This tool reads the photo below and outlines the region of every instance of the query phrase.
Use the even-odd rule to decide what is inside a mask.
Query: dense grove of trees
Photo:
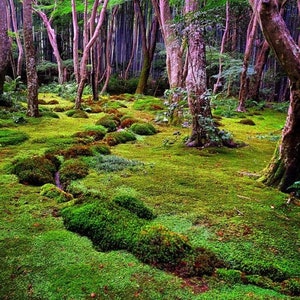
[[[300,179],[300,161],[299,104],[300,99],[299,0],[234,0],[230,1],[164,0],[135,0],[131,1],[117,0],[75,0],[67,1],[27,0],[22,2],[14,0],[0,0],[0,94],[3,93],[3,85],[5,74],[14,77],[21,75],[28,86],[28,115],[37,117],[37,71],[40,84],[56,80],[60,84],[70,80],[76,81],[78,85],[75,108],[80,109],[83,90],[88,83],[92,86],[94,100],[98,99],[99,87],[102,93],[109,92],[109,80],[129,80],[137,77],[135,92],[141,94],[169,90],[169,100],[175,105],[186,90],[189,107],[193,118],[192,133],[188,142],[188,146],[235,145],[232,141],[224,139],[212,121],[208,91],[239,97],[238,111],[246,111],[248,101],[286,101],[290,99],[290,109],[281,144],[265,178],[265,182],[279,186],[283,191],[291,184]],[[24,47],[26,59],[23,61]]]

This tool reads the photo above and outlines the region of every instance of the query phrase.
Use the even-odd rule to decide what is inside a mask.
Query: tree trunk
[[[27,110],[27,115],[31,117],[39,117],[38,102],[38,79],[36,70],[35,51],[34,45],[32,27],[33,29],[32,22],[32,0],[23,0],[23,27],[24,41],[26,64],[27,86],[27,93],[28,91],[27,99],[28,103]]]
[[[246,111],[246,107],[245,103],[247,98],[249,85],[248,82],[248,78],[247,74],[248,70],[249,62],[253,46],[254,39],[257,31],[258,22],[257,21],[257,15],[253,11],[252,16],[250,22],[248,26],[246,41],[246,45],[243,62],[242,71],[240,78],[239,104],[237,110],[239,112],[244,112]]]
[[[65,80],[64,79],[64,67],[63,63],[58,47],[57,38],[56,33],[54,29],[51,25],[51,20],[49,20],[46,14],[40,10],[36,9],[33,10],[39,15],[42,20],[47,31],[49,41],[51,46],[53,50],[53,53],[55,57],[57,63],[58,75],[58,82],[59,84],[63,84]]]
[[[260,20],[260,24],[265,37],[285,71],[290,81],[290,104],[288,114],[281,141],[262,179],[268,185],[277,186],[282,191],[286,191],[288,187],[296,181],[300,181],[300,49],[296,42],[293,40],[281,15],[278,1],[274,0],[259,0],[257,11]]]
[[[6,68],[9,61],[9,55],[11,46],[8,35],[7,13],[6,2],[5,0],[0,0],[0,95],[4,94],[3,93],[3,87],[5,78]]]
[[[216,83],[214,85],[213,93],[216,94],[222,85],[221,83],[223,66],[223,61],[222,56],[225,51],[225,45],[228,38],[229,31],[230,13],[230,8],[229,1],[226,1],[226,23],[225,28],[222,39],[221,44],[220,54],[219,61],[219,71]]]
[[[109,0],[105,0],[102,6],[98,22],[93,35],[88,42],[85,48],[84,48],[82,57],[80,65],[80,81],[78,86],[77,93],[75,101],[75,108],[80,110],[81,106],[81,100],[83,92],[83,90],[85,86],[87,78],[87,64],[90,51],[91,48],[94,44],[95,43],[98,36],[101,28],[103,24],[105,16],[105,14],[108,3]],[[94,3],[93,10],[97,10],[99,2],[99,0]],[[95,19],[93,20],[90,19],[90,22],[95,22]]]
[[[187,144],[188,146],[205,147],[214,145],[215,146],[220,145],[220,140],[213,140],[213,137],[218,135],[217,130],[212,120],[212,116],[209,98],[206,96],[207,88],[206,66],[205,53],[205,43],[202,35],[200,23],[194,20],[190,20],[187,30],[188,48],[188,71],[186,79],[186,85],[188,96],[188,101],[189,107],[192,117],[192,132]],[[197,0],[186,0],[186,15],[197,11],[198,5]]]
[[[80,76],[79,59],[78,47],[79,41],[79,31],[77,14],[76,9],[76,2],[75,0],[71,0],[72,8],[72,13],[73,33],[73,55],[74,73],[76,82],[79,84],[80,80]]]
[[[148,35],[150,41],[148,44],[144,17],[141,9],[139,0],[134,1],[135,6],[135,10],[137,13],[140,26],[141,33],[142,39],[143,63],[141,72],[138,83],[137,88],[135,92],[137,94],[144,94],[149,76],[155,49],[157,32],[158,28],[158,21],[156,16],[154,17],[151,28],[150,32]]]

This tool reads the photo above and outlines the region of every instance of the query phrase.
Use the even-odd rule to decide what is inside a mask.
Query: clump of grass
[[[54,183],[54,175],[58,168],[59,162],[55,157],[49,156],[48,157],[44,156],[34,156],[32,157],[28,157],[14,161],[11,172],[18,176],[20,182],[26,184],[38,185],[42,185],[48,183]]]
[[[150,123],[134,123],[130,128],[130,130],[136,134],[141,135],[153,135],[157,133],[157,131],[154,126]]]
[[[155,217],[154,213],[147,207],[145,205],[141,200],[135,197],[130,196],[126,195],[120,195],[115,197],[114,196],[113,202],[114,202],[120,206],[135,214],[140,218],[148,220],[153,220]]]
[[[88,165],[81,160],[79,159],[69,159],[64,162],[59,170],[60,179],[61,183],[64,187],[68,186],[72,180],[75,180],[83,178],[87,176],[89,172]]]
[[[117,130],[117,128],[120,124],[121,123],[119,118],[113,114],[108,114],[100,118],[96,123],[96,125],[100,125],[106,128],[108,132],[112,132]]]
[[[139,161],[126,159],[115,155],[97,155],[90,159],[88,164],[99,172],[110,172],[121,171],[128,168],[132,169],[143,165],[143,163]]]
[[[130,141],[134,141],[136,140],[136,136],[131,132],[127,130],[120,130],[122,131],[115,132],[111,132],[107,134],[103,140],[105,142],[110,146],[114,146],[116,145],[125,143]]]
[[[68,193],[67,193],[59,188],[53,184],[49,183],[47,183],[41,187],[40,194],[42,196],[49,197],[47,198],[54,199],[59,203],[67,202],[73,199],[73,198],[72,194]]]
[[[28,134],[27,134],[23,132],[6,129],[0,129],[0,146],[16,145],[21,143],[25,141],[30,138],[29,137]]]

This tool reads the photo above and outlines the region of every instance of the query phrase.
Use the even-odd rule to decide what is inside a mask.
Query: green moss
[[[238,270],[228,269],[222,268],[218,268],[216,271],[216,275],[221,279],[231,284],[242,283],[242,272]],[[248,282],[251,283],[253,282]]]
[[[150,123],[134,123],[130,128],[130,130],[134,132],[135,134],[142,135],[153,135],[158,132],[157,131],[154,126]]]
[[[89,118],[88,114],[85,112],[86,111],[73,109],[68,111],[67,110],[66,114],[68,117],[77,118]]]
[[[156,111],[162,110],[165,108],[163,104],[162,100],[154,97],[150,97],[148,96],[143,98],[141,95],[139,98],[134,101],[133,108],[137,110]]]
[[[120,124],[120,119],[114,115],[112,114],[108,114],[110,115],[106,115],[98,120],[96,123],[96,125],[100,125],[106,128],[108,132],[111,132],[116,131],[117,128]]]
[[[114,146],[120,144],[126,143],[131,141],[135,141],[136,140],[136,136],[131,132],[127,130],[124,130],[116,132],[111,132],[107,134],[103,140],[105,142],[110,146]]]
[[[27,134],[23,132],[6,129],[0,129],[0,147],[11,145],[16,145],[21,143],[25,141],[29,138],[28,134]]]
[[[51,199],[55,199],[58,203],[67,202],[73,199],[73,196],[70,194],[65,192],[53,184],[49,183],[47,183],[41,187],[40,194],[42,196],[43,196],[47,197]]]

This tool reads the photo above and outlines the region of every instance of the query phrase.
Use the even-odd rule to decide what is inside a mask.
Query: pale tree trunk
[[[100,93],[100,94],[104,94],[106,92],[110,78],[112,70],[111,63],[111,57],[113,50],[113,46],[114,42],[113,39],[113,35],[115,28],[115,17],[118,10],[118,6],[117,6],[115,7],[114,8],[111,17],[110,23],[108,26],[107,39],[105,52],[106,62],[106,66],[105,75],[106,75],[104,84]]]
[[[72,10],[72,14],[73,34],[73,57],[74,73],[76,82],[79,84],[80,79],[79,56],[78,50],[79,48],[78,43],[79,45],[79,31],[77,14],[76,9],[76,0],[71,0]]]
[[[3,87],[5,78],[6,68],[8,64],[9,60],[9,55],[11,46],[8,35],[7,13],[6,0],[0,0],[0,95],[4,94],[3,93]]]
[[[22,43],[21,41],[18,30],[16,14],[16,9],[13,0],[9,0],[10,12],[10,14],[12,22],[12,27],[15,34],[16,41],[18,49],[18,56],[16,72],[16,77],[21,76],[23,59],[23,54],[24,56]]]
[[[32,0],[23,0],[23,25],[24,43],[26,63],[27,90],[28,95],[27,96],[27,115],[31,117],[39,117],[38,102],[38,79],[36,70],[35,51],[33,38],[32,23]]]
[[[140,26],[142,40],[143,62],[142,68],[138,83],[137,88],[135,92],[137,94],[144,94],[147,84],[153,59],[156,43],[156,39],[158,27],[158,20],[156,16],[154,17],[150,31],[148,35],[146,30],[144,16],[143,16],[139,0],[134,0],[135,10],[137,13]],[[150,41],[147,40],[147,35]]]
[[[226,1],[226,22],[224,31],[221,44],[219,62],[219,71],[216,83],[214,85],[213,93],[215,94],[217,93],[219,88],[222,86],[221,81],[222,77],[223,65],[223,60],[222,56],[225,51],[225,45],[228,38],[229,31],[230,13],[230,8],[229,1]]]
[[[277,186],[280,190],[284,191],[296,181],[300,181],[300,49],[296,42],[292,38],[280,13],[280,6],[283,1],[269,0],[257,0],[258,4],[256,12],[259,18],[261,27],[264,35],[270,46],[274,52],[286,73],[290,81],[290,104],[286,123],[282,133],[282,138],[278,147],[275,152],[274,156],[263,177],[262,181],[268,185]],[[252,1],[249,2],[253,5]]]
[[[77,93],[75,101],[75,107],[76,109],[80,109],[81,105],[81,100],[83,92],[83,90],[85,86],[87,78],[87,64],[90,51],[90,50],[96,41],[98,37],[99,33],[104,21],[105,17],[106,10],[108,3],[109,0],[105,0],[102,6],[100,14],[99,19],[94,32],[92,36],[89,40],[85,48],[84,47],[82,58],[80,64],[80,81],[78,86]],[[100,1],[98,0],[94,2],[93,11],[97,10]],[[95,19],[90,19],[89,21],[95,23]]]
[[[246,110],[246,104],[245,104],[247,97],[249,84],[248,79],[247,73],[248,71],[249,62],[252,51],[254,40],[257,30],[258,24],[257,19],[257,15],[253,11],[248,27],[246,41],[246,45],[243,62],[242,70],[240,78],[239,104],[237,110],[239,112],[245,112]]]
[[[47,31],[48,38],[51,46],[53,50],[53,53],[55,57],[57,63],[58,75],[58,83],[62,85],[65,81],[64,76],[64,67],[58,47],[57,39],[55,30],[54,29],[51,24],[51,19],[48,19],[47,15],[42,11],[37,8],[33,9],[39,16],[42,20]],[[37,7],[39,6],[38,5],[36,1],[34,2],[36,6]]]
[[[169,82],[170,88],[172,89],[183,86],[183,62],[182,58],[183,52],[181,45],[181,40],[178,36],[174,28],[173,19],[170,6],[168,0],[151,0],[154,7],[156,16],[158,17],[158,19],[162,33],[166,49],[166,63]],[[174,100],[177,101],[177,99]]]

